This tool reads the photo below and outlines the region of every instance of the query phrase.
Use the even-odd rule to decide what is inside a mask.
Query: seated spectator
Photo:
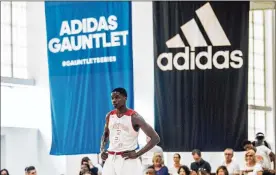
[[[9,175],[9,173],[7,169],[3,169],[0,171],[1,173],[0,174],[3,175]]]
[[[161,155],[157,154],[158,155],[154,155],[153,160],[152,159],[154,170],[156,171],[156,175],[169,175],[168,170],[168,169],[164,164],[163,157],[162,159]]]
[[[263,174],[267,175],[274,174],[275,174],[275,167],[274,170],[272,169],[271,162],[274,162],[275,160],[275,155],[270,149],[263,145],[257,146],[255,148],[255,145],[249,141],[247,141],[244,147],[247,149],[245,150],[249,150],[251,149],[255,151],[255,155],[257,163],[261,164],[262,167],[264,171]]]
[[[173,167],[172,166],[169,170],[169,174],[173,175],[177,175],[179,173],[177,173],[180,167],[181,166],[183,165],[180,164],[181,158],[180,154],[176,153],[175,153],[173,157],[174,164]]]
[[[88,173],[92,174],[94,173],[91,173],[90,168],[88,164],[83,164],[82,163],[81,168],[79,175],[83,175]]]
[[[91,172],[87,172],[82,175],[92,175]]]
[[[199,175],[209,175],[209,173],[205,170],[200,168],[198,172],[196,173]]]
[[[228,170],[226,166],[222,166],[218,167],[216,171],[216,175],[229,175],[229,174]]]
[[[180,166],[177,173],[180,175],[190,175],[190,171],[188,167],[184,165]]]
[[[225,149],[224,153],[225,159],[222,163],[222,165],[224,165],[227,169],[228,173],[231,175],[235,174],[239,174],[240,169],[239,165],[235,162],[233,160],[234,153],[233,149],[229,148],[228,148],[226,149]]]
[[[251,149],[249,150],[245,153],[245,159],[246,163],[245,165],[242,169],[242,174],[247,175],[263,175],[263,170],[260,164],[258,163],[257,162],[254,150]]]
[[[98,175],[98,168],[92,164],[92,163],[89,157],[83,157],[81,161],[81,165],[85,164],[89,165],[90,172],[95,175]]]
[[[192,152],[193,157],[195,161],[196,162],[191,163],[190,169],[193,171],[198,172],[199,170],[201,171],[205,171],[209,174],[211,174],[211,167],[209,163],[201,158],[201,154],[200,150],[196,149],[195,148]]]
[[[34,166],[30,166],[26,168],[26,172],[24,172],[28,175],[37,175],[37,172],[35,167]]]
[[[150,150],[146,152],[146,153],[141,156],[141,160],[143,168],[143,170],[148,168],[148,167],[152,165],[152,159],[155,154],[159,154],[163,157],[161,158],[164,158],[163,153],[163,149],[157,145],[155,146]],[[146,141],[147,143],[149,142],[151,138],[150,137],[146,137]],[[141,147],[143,147],[142,145]]]
[[[210,174],[206,171],[202,169],[198,170],[197,174],[200,175],[206,175]]]
[[[243,144],[242,145],[245,151],[247,151],[251,149],[253,149],[256,153],[257,150],[253,145],[251,141],[247,140],[243,141]]]
[[[156,175],[156,172],[153,166],[150,166],[145,169],[145,173],[143,174],[148,175]]]

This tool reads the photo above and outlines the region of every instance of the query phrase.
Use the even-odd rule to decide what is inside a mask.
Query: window
[[[1,77],[21,78],[26,79],[28,78],[27,67],[27,34],[26,11],[26,2],[5,2],[1,1]]]
[[[273,50],[274,48],[272,39],[273,35],[272,29],[273,23],[273,16],[274,10],[254,10],[250,11],[249,30],[249,55],[248,90],[248,102],[249,106],[248,117],[249,130],[248,135],[250,139],[254,138],[257,132],[263,132],[267,135],[274,133],[269,132],[273,126],[272,109],[273,93],[272,95],[273,89],[272,83],[273,79],[272,76]],[[270,137],[273,138],[272,134]]]

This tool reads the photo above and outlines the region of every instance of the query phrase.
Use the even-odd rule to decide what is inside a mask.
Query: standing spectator
[[[9,173],[7,169],[3,169],[0,171],[1,173],[0,174],[3,175],[9,175]]]
[[[197,149],[194,149],[192,152],[193,157],[195,161],[196,162],[191,163],[190,169],[193,171],[197,172],[200,171],[205,171],[209,174],[211,174],[211,167],[209,163],[203,159],[201,157],[201,151]]]
[[[255,139],[257,140],[253,141],[253,144],[255,147],[263,145],[270,149],[271,151],[271,147],[269,143],[265,140],[265,136],[262,132],[258,132],[256,135]]]
[[[169,173],[172,175],[177,175],[178,173],[178,169],[179,171],[180,166],[183,166],[180,164],[181,158],[180,154],[176,153],[175,153],[173,157],[174,164],[173,167],[172,166],[169,170]]]
[[[226,149],[225,149],[224,153],[225,159],[222,164],[223,165],[226,167],[227,167],[228,173],[231,175],[235,174],[239,174],[240,169],[239,165],[235,162],[233,160],[234,153],[233,149],[229,148],[228,148]]]

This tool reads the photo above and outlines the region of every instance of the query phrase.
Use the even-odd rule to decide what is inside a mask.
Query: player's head
[[[127,95],[127,93],[125,89],[123,88],[114,88],[116,89],[112,90],[111,96],[112,102],[112,106],[113,104],[114,108],[118,109],[121,108],[121,107],[126,105]]]

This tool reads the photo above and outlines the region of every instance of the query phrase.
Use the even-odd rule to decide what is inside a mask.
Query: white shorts
[[[102,175],[143,175],[141,161],[139,158],[135,159],[129,159],[125,160],[121,155],[113,155],[109,154],[107,159],[105,162],[104,167],[103,165]]]

